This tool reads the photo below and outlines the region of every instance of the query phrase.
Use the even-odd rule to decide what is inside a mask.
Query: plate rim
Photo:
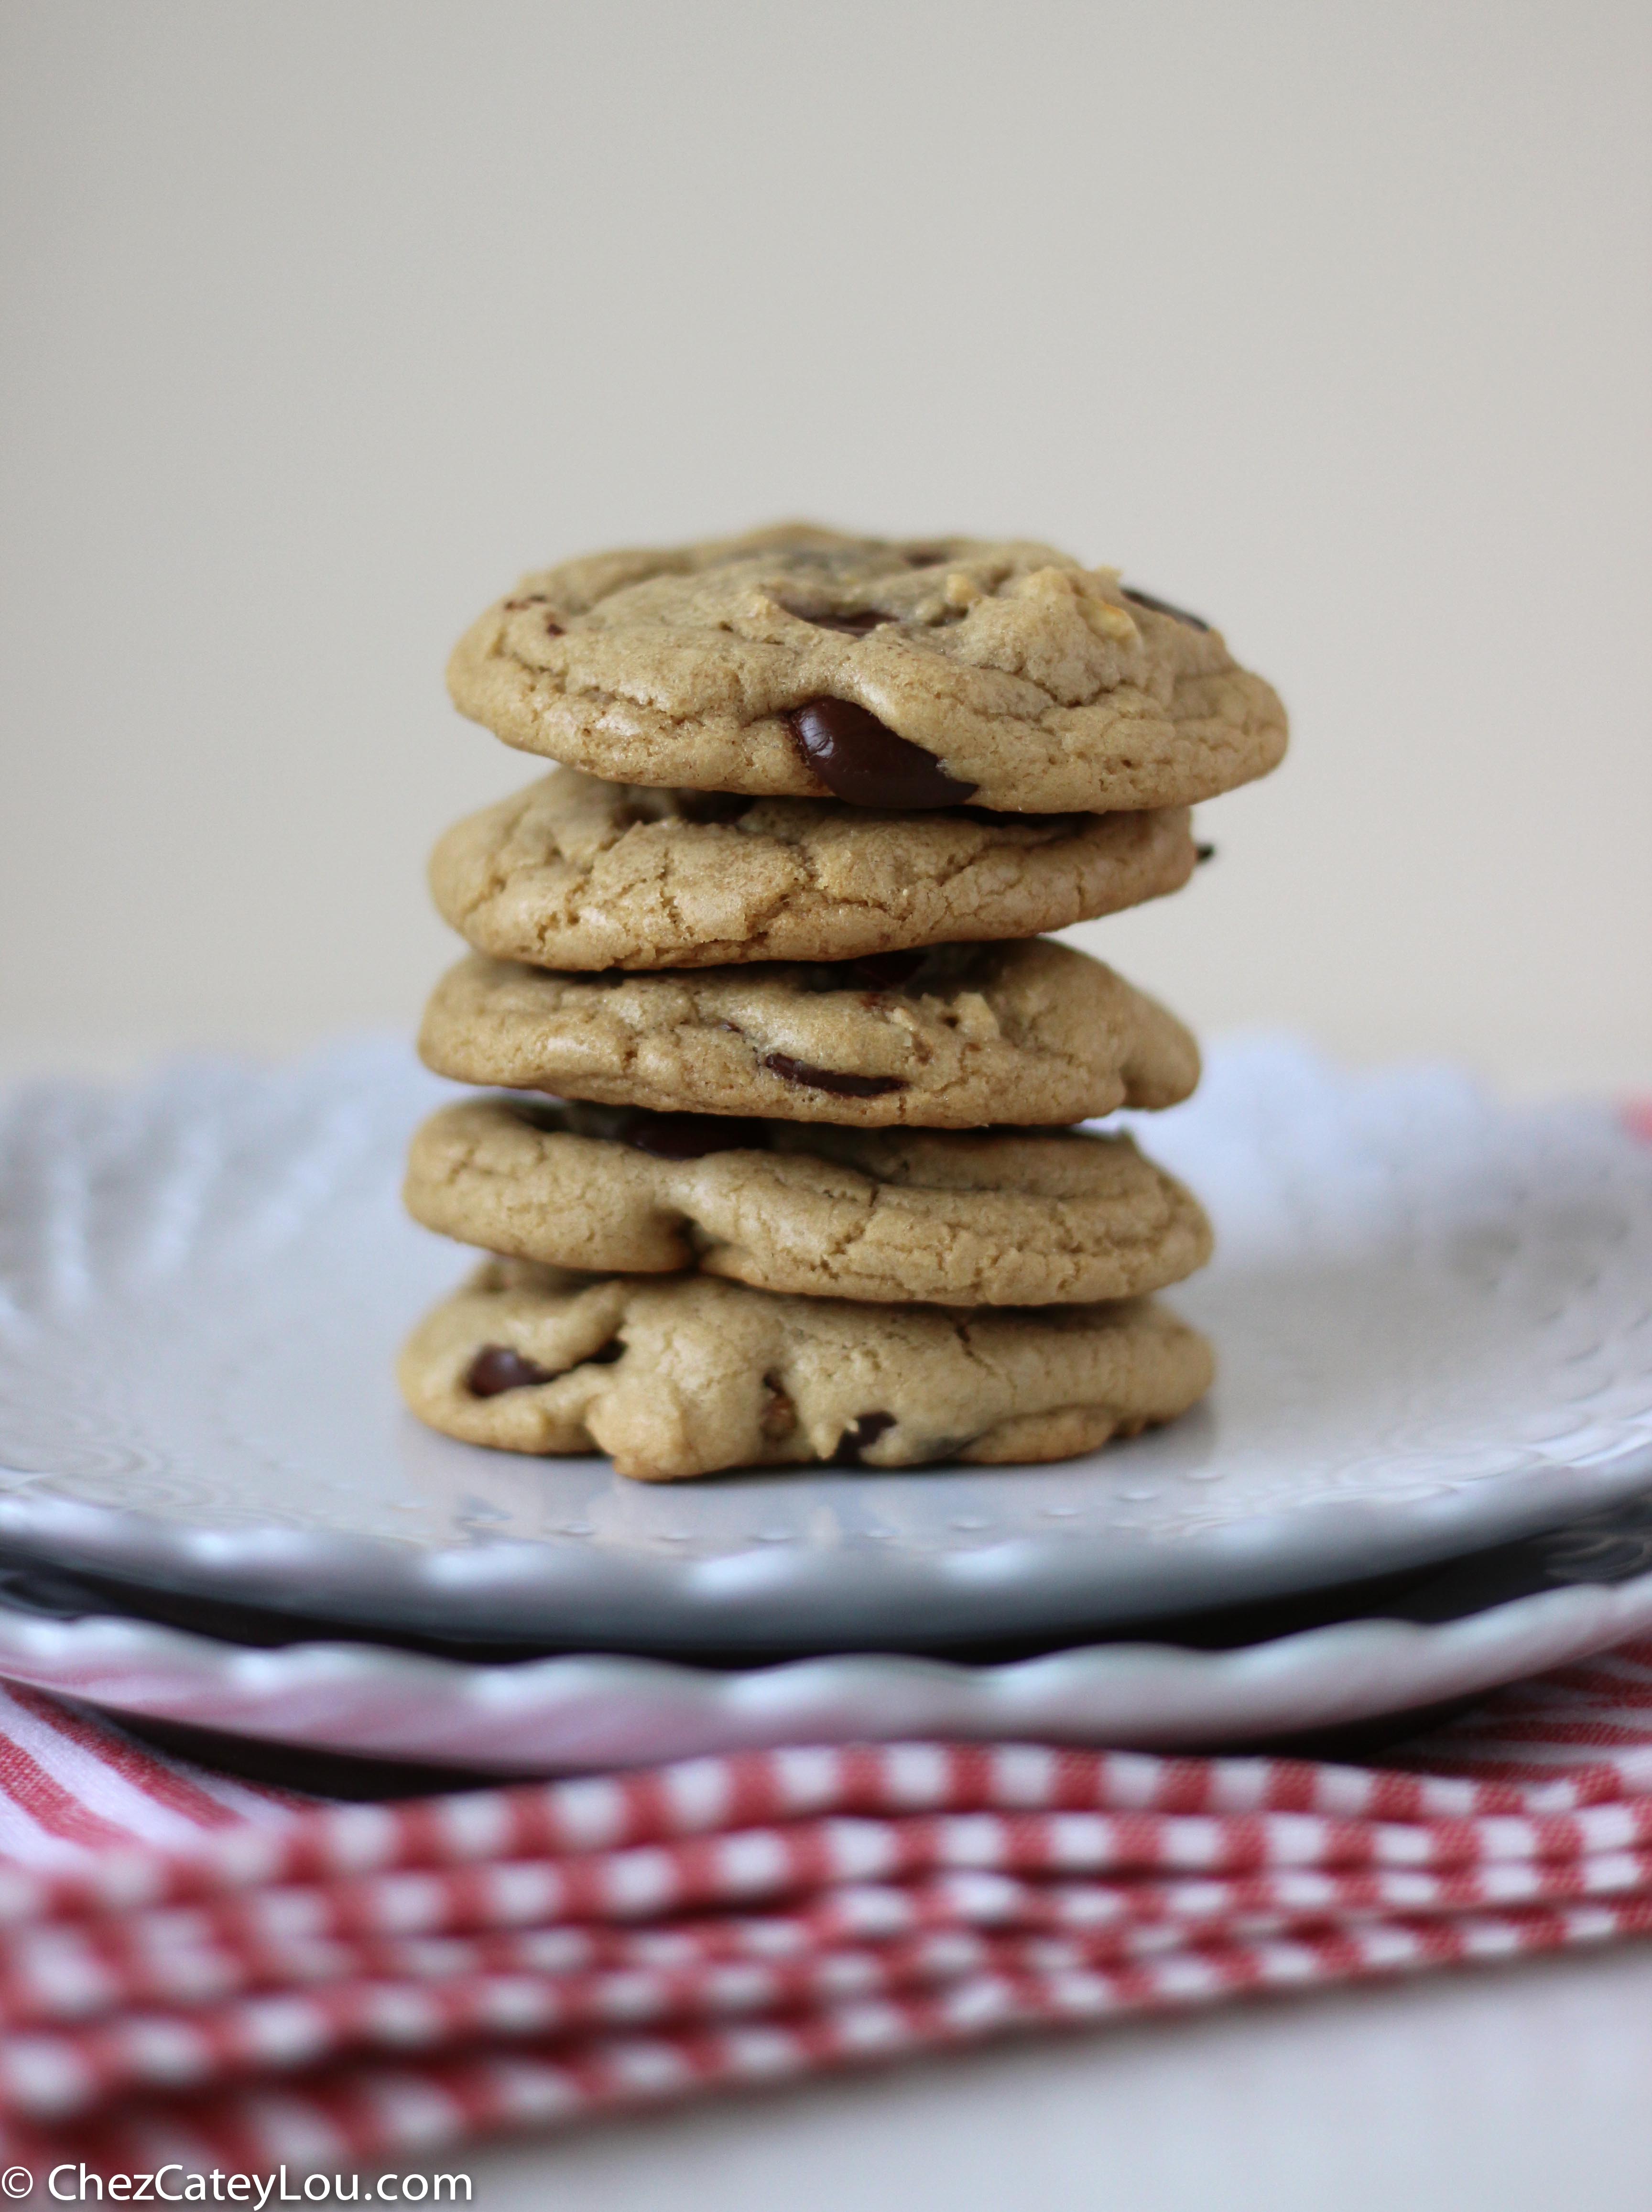
[[[494,1540],[470,1549],[419,1551],[371,1538],[288,1529],[196,1530],[124,1510],[70,1501],[0,1497],[0,1546],[48,1566],[111,1575],[179,1595],[243,1601],[276,1611],[295,1587],[336,1607],[341,1635],[355,1626],[442,1632],[474,1620],[479,1600],[500,1625],[528,1617],[511,1610],[512,1599],[527,1600],[542,1630],[551,1602],[565,1607],[566,1641],[620,1653],[635,1632],[604,1632],[587,1617],[625,1601],[651,1608],[655,1648],[683,1656],[716,1646],[778,1654],[772,1607],[782,1590],[797,1656],[856,1651],[890,1637],[870,1624],[956,1585],[1021,1580],[1031,1591],[1024,1615],[1001,1598],[990,1620],[950,1631],[955,1640],[1028,1632],[1059,1637],[1097,1624],[1085,1613],[1086,1555],[1106,1539],[1015,1537],[970,1553],[905,1556],[856,1553],[861,1602],[846,1617],[841,1577],[821,1559],[745,1553],[704,1562],[605,1553],[599,1583],[584,1571],[591,1553],[558,1553],[528,1539]],[[1220,1604],[1328,1589],[1379,1571],[1401,1572],[1558,1529],[1652,1486],[1652,1441],[1584,1469],[1521,1468],[1497,1478],[1499,1512],[1489,1516],[1478,1482],[1427,1500],[1319,1499],[1206,1531],[1206,1545],[1230,1553]],[[1163,1579],[1143,1574],[1134,1589],[1140,1604],[1108,1603],[1108,1626],[1142,1627],[1190,1608],[1170,1588],[1177,1559],[1169,1555]],[[1349,1524],[1340,1551],[1352,1571],[1327,1576],[1317,1536],[1332,1519]],[[1380,1567],[1358,1563],[1373,1531],[1403,1506],[1403,1538],[1385,1537]],[[1038,1579],[1028,1584],[1025,1569],[1035,1544],[1040,1553]],[[1051,1601],[1055,1586],[1071,1594],[1067,1614]]]
[[[1082,1647],[983,1666],[897,1654],[849,1653],[790,1659],[751,1670],[720,1674],[669,1659],[582,1653],[495,1665],[344,1642],[317,1642],[256,1651],[172,1626],[106,1614],[61,1622],[21,1614],[0,1601],[0,1679],[74,1698],[110,1716],[173,1722],[259,1742],[392,1762],[428,1760],[479,1774],[562,1773],[796,1743],[908,1741],[949,1735],[985,1741],[1036,1741],[1174,1753],[1421,1711],[1577,1661],[1652,1628],[1652,1569],[1618,1583],[1574,1583],[1529,1594],[1438,1625],[1361,1616],[1214,1653],[1145,1641]]]

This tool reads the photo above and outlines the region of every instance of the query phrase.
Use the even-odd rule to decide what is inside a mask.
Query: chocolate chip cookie
[[[1066,1124],[1128,1107],[1168,1107],[1192,1092],[1200,1067],[1194,1039],[1167,1011],[1101,963],[1060,943],[1038,939],[881,955],[855,963],[762,965],[641,974],[551,972],[470,955],[439,984],[426,1012],[419,1050],[435,1073],[470,1083],[544,1090],[563,1097],[650,1109],[841,1123],[861,1127]]]
[[[398,1376],[410,1407],[429,1425],[465,1441],[536,1455],[608,1451],[622,1475],[665,1481],[742,1466],[829,1462],[889,1468],[944,1459],[1005,1463],[1069,1456],[1180,1414],[1210,1386],[1211,1349],[1198,1334],[1151,1300],[989,1312],[780,1296],[698,1274],[662,1279],[576,1276],[528,1261],[494,1259],[423,1321],[402,1353]]]
[[[1203,1212],[1184,1188],[1142,1158],[1127,1135],[1010,1132],[873,1131],[513,1098],[462,1103],[433,1115],[414,1138],[404,1195],[410,1212],[428,1227],[494,1253],[601,1273],[699,1270],[772,1291],[867,1301],[1031,1306],[1133,1297],[1184,1278],[1208,1260],[1212,1237]]]
[[[1179,806],[1217,795],[1271,769],[1285,753],[1286,716],[1270,686],[1235,663],[1220,635],[1201,620],[1043,544],[963,539],[888,541],[793,524],[684,548],[598,554],[530,575],[472,625],[453,653],[448,679],[456,704],[509,743],[621,783],[817,798],[883,810],[975,805],[1013,812],[1065,813]]]
[[[822,800],[749,797],[611,784],[566,768],[453,826],[438,843],[430,870],[437,908],[480,951],[563,969],[695,967],[750,961],[829,960],[945,942],[1035,936],[1175,891],[1187,879],[1197,858],[1186,809],[1046,817],[990,814],[974,808],[898,813]]]

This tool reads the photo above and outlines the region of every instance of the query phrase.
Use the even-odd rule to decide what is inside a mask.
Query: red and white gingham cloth
[[[1029,2029],[1614,1939],[1652,1931],[1652,1642],[1507,1691],[1380,1770],[1265,1758],[1194,1759],[948,1743],[789,1750],[393,1804],[326,1805],[207,1776],[33,1692],[0,1690],[0,2163],[146,2172],[165,2163],[292,2174],[423,2161],[482,2134]]]

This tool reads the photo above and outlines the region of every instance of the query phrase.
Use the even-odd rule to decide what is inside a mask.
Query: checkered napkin
[[[0,1691],[0,2165],[146,2172],[165,2164],[295,2174],[429,2160],[479,2135],[1034,2029],[1613,1939],[1652,1930],[1652,1641],[1507,1691],[1380,1769],[1260,1758],[1186,1759],[951,1742],[786,1750],[392,1804],[328,1805],[226,1781],[139,1747],[116,1730],[33,1692]]]

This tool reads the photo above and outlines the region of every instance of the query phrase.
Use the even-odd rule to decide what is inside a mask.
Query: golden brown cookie
[[[697,1274],[661,1279],[576,1276],[522,1261],[493,1260],[422,1322],[403,1352],[398,1373],[409,1407],[429,1425],[467,1442],[531,1454],[609,1451],[619,1473],[646,1480],[674,1480],[742,1466],[835,1461],[885,1468],[943,1460],[1012,1463],[1072,1456],[1179,1414],[1206,1392],[1214,1370],[1206,1340],[1152,1300],[990,1312],[784,1297]]]
[[[1285,711],[1268,684],[1235,663],[1219,634],[1200,621],[1043,544],[956,538],[885,542],[797,524],[687,547],[596,555],[530,575],[472,625],[452,654],[448,679],[456,704],[509,743],[620,783],[840,799],[883,810],[973,804],[1010,812],[1095,812],[1185,805],[1232,788],[1275,767],[1287,744]]]
[[[426,1012],[419,1050],[434,1072],[468,1083],[544,1090],[563,1097],[653,1109],[842,1123],[860,1127],[1066,1124],[1127,1107],[1168,1107],[1189,1095],[1200,1073],[1197,1044],[1175,1018],[1101,963],[1068,946],[1042,939],[881,956],[869,962],[586,975],[548,971],[469,956],[439,984]]]
[[[410,1212],[425,1225],[485,1250],[591,1272],[664,1272],[695,1268],[775,1292],[872,1301],[1032,1305],[1126,1297],[1163,1287],[1205,1265],[1212,1248],[1208,1222],[1190,1193],[1139,1155],[1129,1137],[1077,1133],[876,1131],[508,1098],[466,1101],[434,1115],[415,1136],[404,1195]]]
[[[562,969],[695,967],[750,961],[833,960],[930,944],[1035,936],[1172,892],[1187,881],[1197,858],[1186,809],[1060,816],[994,815],[973,808],[914,812],[873,811],[831,800],[749,798],[610,784],[566,768],[457,824],[440,839],[431,863],[431,885],[439,910],[479,951]]]

